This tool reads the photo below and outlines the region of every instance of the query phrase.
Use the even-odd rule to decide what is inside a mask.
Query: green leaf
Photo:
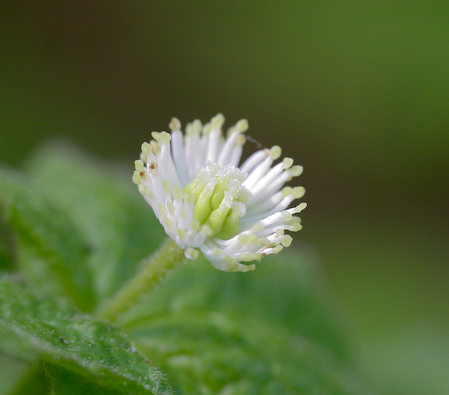
[[[11,257],[8,250],[1,233],[1,230],[0,232],[0,270],[6,270],[10,269],[12,265],[11,261]]]
[[[89,241],[90,248],[89,263],[94,273],[97,298],[101,301],[109,297],[134,274],[140,261],[158,248],[166,236],[161,226],[131,180],[133,170],[131,162],[128,173],[116,165],[102,163],[82,154],[71,147],[59,145],[49,145],[38,152],[29,162],[28,170],[34,180],[43,187],[52,203],[64,209]]]
[[[142,332],[134,334],[141,339],[138,343],[139,348],[151,354],[168,373],[179,393],[201,393],[214,394],[220,392],[238,394],[242,385],[246,387],[246,393],[267,394],[329,393],[362,394],[351,390],[351,370],[341,364],[329,350],[300,334],[293,334],[281,326],[237,315],[232,317],[218,313],[200,314],[180,314],[176,318],[156,320]]]
[[[53,391],[52,394],[57,395],[75,395],[84,394],[107,395],[120,395],[129,394],[129,392],[125,392],[118,390],[107,388],[98,384],[94,381],[88,379],[84,376],[75,373],[69,370],[64,369],[57,365],[46,363],[46,370],[51,379]]]
[[[15,389],[21,387],[20,383],[25,375],[29,371],[29,367],[27,363],[16,358],[11,358],[11,356],[7,355],[0,350],[0,395],[27,395],[31,392],[14,392]],[[41,395],[39,392],[35,395]],[[39,385],[36,386],[39,388]]]
[[[20,268],[29,281],[52,293],[62,296],[68,296],[81,310],[90,310],[94,304],[94,296],[92,290],[90,270],[86,263],[86,258],[88,250],[85,240],[66,213],[43,196],[42,190],[30,179],[16,172],[0,169],[0,202],[6,219],[16,236],[16,254]]]
[[[11,355],[31,361],[38,357],[57,368],[49,368],[58,381],[64,377],[68,377],[72,380],[77,380],[79,387],[84,379],[106,389],[139,394],[171,394],[172,392],[162,373],[148,365],[148,360],[140,356],[127,338],[110,325],[96,321],[87,316],[80,315],[77,310],[66,302],[59,302],[31,290],[10,278],[2,277],[0,281],[0,347]]]
[[[48,378],[45,373],[45,370],[41,363],[31,366],[22,376],[20,381],[16,385],[13,391],[7,393],[10,395],[27,395],[31,394],[36,395],[47,395],[50,391],[50,384]]]
[[[13,253],[12,238],[10,230],[8,226],[0,215],[0,270],[9,270],[13,269]],[[1,215],[1,202],[0,204],[0,213]]]
[[[355,373],[347,352],[347,345],[331,315],[323,306],[323,288],[318,282],[312,265],[307,263],[307,259],[296,254],[286,252],[280,255],[285,259],[266,258],[258,266],[255,272],[242,274],[218,272],[209,263],[200,261],[187,263],[134,310],[129,312],[121,322],[137,341],[138,348],[152,357],[167,373],[177,393],[182,394],[330,394],[364,394],[369,393]]]

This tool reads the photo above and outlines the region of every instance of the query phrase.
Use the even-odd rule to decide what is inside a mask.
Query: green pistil
[[[224,221],[220,230],[216,235],[219,239],[227,240],[234,236],[238,233],[239,226],[240,212],[236,211],[237,210],[230,209]]]
[[[185,187],[184,191],[190,194],[196,198],[194,209],[193,218],[202,225],[207,224],[212,232],[211,236],[217,236],[222,239],[229,239],[238,233],[239,221],[242,212],[241,207],[243,203],[239,196],[233,198],[229,191],[226,198],[226,193],[229,182],[229,177],[225,176],[216,176],[215,181],[210,180],[204,187],[204,173],[200,176],[197,176],[192,182]]]
[[[214,189],[214,192],[211,198],[210,204],[212,209],[213,210],[217,210],[220,205],[225,195],[226,185],[226,184],[223,179],[223,177],[219,177],[218,181]]]

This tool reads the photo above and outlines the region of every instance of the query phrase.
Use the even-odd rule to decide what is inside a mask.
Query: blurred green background
[[[101,157],[126,164],[132,174],[133,162],[151,131],[165,129],[173,115],[185,123],[199,117],[204,121],[221,111],[226,117],[228,126],[245,117],[250,121],[249,135],[268,146],[277,144],[306,169],[299,182],[306,187],[308,208],[303,215],[304,228],[295,238],[295,247],[311,251],[352,330],[354,350],[362,369],[379,387],[392,394],[447,394],[449,390],[449,282],[448,211],[449,188],[449,3],[445,1],[216,1],[171,2],[85,0],[73,1],[4,1],[0,1],[0,160],[18,168],[38,145],[55,138],[69,141]]]

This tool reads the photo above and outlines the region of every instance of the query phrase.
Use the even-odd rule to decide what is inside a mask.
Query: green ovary
[[[239,226],[239,220],[244,210],[244,204],[239,197],[239,193],[231,193],[227,188],[229,184],[229,177],[216,176],[210,179],[203,188],[199,185],[204,184],[204,180],[199,180],[197,176],[192,182],[185,187],[184,192],[188,193],[196,198],[194,208],[193,219],[197,221],[202,225],[207,224],[212,231],[212,235],[225,240],[230,238],[237,234]]]

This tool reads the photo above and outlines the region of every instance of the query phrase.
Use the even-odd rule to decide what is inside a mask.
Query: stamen
[[[152,132],[151,135],[155,141],[156,140],[158,143],[163,144],[168,144],[171,140],[171,136],[169,133],[165,132]]]
[[[181,123],[178,118],[174,117],[173,117],[169,125],[170,129],[173,131],[179,131],[181,128]]]

